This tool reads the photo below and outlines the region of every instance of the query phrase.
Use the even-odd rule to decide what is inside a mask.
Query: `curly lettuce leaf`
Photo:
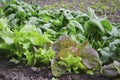
[[[51,59],[51,69],[53,76],[58,77],[62,76],[66,71],[66,67],[62,65],[58,64],[58,62],[53,59],[52,61]]]
[[[101,66],[101,60],[100,62],[99,56],[96,50],[93,49],[90,45],[88,41],[84,41],[82,44],[78,44],[78,43],[70,39],[69,36],[65,35],[61,36],[60,37],[54,44],[53,42],[52,49],[55,51],[56,55],[56,59],[57,59],[59,64],[66,67],[66,71],[71,72],[77,73],[84,72],[88,73],[89,74],[93,74],[93,71],[98,67],[99,67],[100,64]]]
[[[53,51],[55,51],[56,54],[58,59],[60,59],[62,57],[66,57],[71,54],[75,56],[79,56],[80,54],[80,50],[78,44],[74,41],[70,39],[68,35],[64,35],[60,36],[58,40],[54,43],[53,43],[52,47]]]
[[[99,56],[96,50],[93,49],[88,42],[86,42],[82,44],[84,45],[84,46],[81,52],[81,55],[80,55],[83,59],[83,63],[88,69],[92,69],[98,67],[100,65],[100,61]]]

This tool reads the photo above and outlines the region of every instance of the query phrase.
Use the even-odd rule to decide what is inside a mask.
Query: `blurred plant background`
[[[74,10],[79,10],[83,12],[85,12],[87,7],[89,6],[90,7],[94,9],[97,15],[101,17],[101,16],[103,17],[107,17],[111,22],[116,23],[120,23],[120,0],[21,0],[31,4],[37,4],[41,6],[42,8],[45,7],[43,8],[53,9],[58,8],[56,9],[61,8],[62,8]],[[4,1],[10,2],[14,0],[0,0],[1,1],[6,2]]]

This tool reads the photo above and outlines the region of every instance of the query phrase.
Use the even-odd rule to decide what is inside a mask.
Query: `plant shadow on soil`
[[[31,67],[27,66],[24,64],[15,64],[8,61],[10,60],[5,57],[7,56],[0,53],[0,80],[115,80],[113,79],[109,79],[104,76],[100,75],[92,76],[85,74],[81,74],[77,75],[70,73],[72,74],[66,74],[58,78],[54,78],[54,76],[52,76],[51,70],[48,68],[40,69],[42,70],[38,71],[37,72],[32,70]]]

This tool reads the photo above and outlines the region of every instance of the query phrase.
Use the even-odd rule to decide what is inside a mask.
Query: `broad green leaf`
[[[112,30],[112,25],[108,20],[104,19],[102,19],[101,22],[102,26],[107,30],[111,32]]]
[[[22,19],[24,19],[26,17],[26,13],[23,11],[19,11],[16,13],[16,17]]]
[[[111,52],[109,47],[106,47],[102,49],[101,52],[102,56],[106,57],[106,60],[108,56],[109,57],[114,53]]]
[[[8,17],[8,19],[13,20],[15,18],[15,14],[10,14]]]
[[[93,31],[100,31],[102,33],[100,34],[105,34],[105,32],[104,28],[101,23],[97,20],[96,19],[92,19],[90,20],[87,22],[86,22],[84,26],[85,32],[89,34],[89,32],[94,33]]]
[[[86,39],[84,35],[80,33],[76,35],[73,35],[77,38],[75,39],[80,42],[81,41],[85,41]],[[74,39],[73,38],[73,40],[74,40]]]
[[[84,32],[83,27],[80,23],[75,20],[70,20],[71,25],[72,25],[78,29],[82,32]]]
[[[109,47],[106,47],[104,48],[100,51],[102,63],[104,63],[109,62],[109,58],[114,54],[112,51],[110,51]]]
[[[59,20],[54,20],[52,21],[52,25],[53,25],[57,27],[61,27],[62,26],[62,22]]]
[[[0,30],[4,29],[3,28],[7,27],[8,23],[7,25],[8,22],[7,19],[0,18]]]
[[[113,27],[111,33],[110,31],[110,35],[115,37],[119,36],[120,32],[118,28],[117,30],[117,27]]]
[[[84,13],[85,14],[78,15],[77,14],[76,19],[82,26],[89,20],[90,20],[89,16],[88,15]]]
[[[41,28],[43,28],[45,30],[49,30],[51,26],[51,23],[46,23],[48,24],[44,24]]]
[[[24,19],[26,17],[26,13],[22,7],[21,6],[17,6],[18,12],[17,10],[16,16],[17,18]]]
[[[76,30],[75,25],[71,22],[70,21],[67,25],[68,29],[70,29],[71,34],[76,34]]]
[[[74,18],[69,10],[65,10],[63,13],[66,18],[66,19],[70,20]]]
[[[112,43],[109,43],[108,47],[101,48],[103,49],[100,51],[101,55],[101,59],[103,63],[110,63],[114,61],[114,60],[118,60],[119,62],[120,58],[119,60],[120,55],[119,52],[120,40],[118,39],[115,40],[110,42]]]
[[[86,12],[89,17],[93,19],[98,19],[98,18],[95,13],[93,9],[89,7],[88,7]]]
[[[57,33],[55,31],[51,29],[46,29],[48,30],[44,33],[53,34],[50,36],[52,36]]]
[[[111,51],[115,51],[117,47],[116,45],[120,44],[120,40],[118,39],[115,40],[109,44],[109,47]]]
[[[7,45],[8,43],[9,45],[14,43],[14,39],[7,37],[2,37]]]
[[[6,5],[6,0],[0,0],[0,4],[1,3],[5,5]]]
[[[50,13],[46,10],[42,10],[44,11],[41,11],[38,13],[40,18],[44,20],[45,22],[49,22],[51,20]]]
[[[36,17],[29,17],[29,20],[25,21],[26,26],[28,24],[34,25],[38,24],[39,19]]]

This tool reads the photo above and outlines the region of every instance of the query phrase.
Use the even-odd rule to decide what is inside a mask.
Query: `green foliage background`
[[[68,9],[72,9],[76,10],[85,11],[88,6],[94,9],[97,15],[102,16],[107,16],[107,18],[112,22],[116,22],[114,23],[118,22],[116,23],[120,22],[120,0],[22,0],[28,3],[37,4],[35,3],[40,4],[41,7],[46,6],[46,7],[51,9],[56,8],[60,8],[62,7]]]

